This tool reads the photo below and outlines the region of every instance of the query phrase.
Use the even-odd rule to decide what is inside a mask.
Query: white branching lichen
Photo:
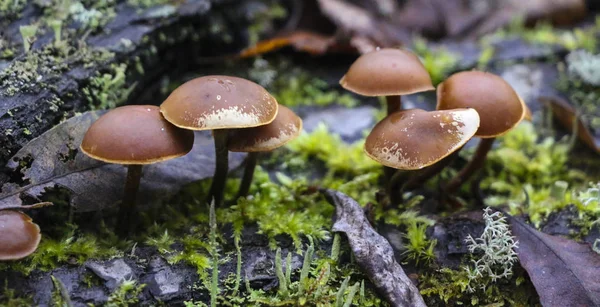
[[[600,86],[600,54],[593,54],[587,51],[583,50],[577,50],[568,54],[566,58],[567,65],[569,74],[576,77],[580,78],[584,82],[594,86]]]
[[[486,277],[489,277],[493,283],[498,279],[511,277],[513,265],[517,259],[517,255],[514,249],[518,248],[518,242],[514,240],[509,227],[504,216],[499,211],[493,212],[489,207],[484,210],[483,217],[486,225],[480,238],[474,238],[470,235],[466,238],[465,242],[469,244],[468,248],[471,253],[482,252],[482,256],[477,259],[472,260],[474,266],[467,266],[466,268],[470,282]],[[469,282],[468,290],[472,292],[475,290]],[[485,290],[486,283],[479,283]]]

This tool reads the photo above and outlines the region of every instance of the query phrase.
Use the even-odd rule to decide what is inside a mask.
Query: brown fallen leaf
[[[317,33],[305,31],[297,31],[288,34],[261,41],[255,45],[245,49],[240,52],[239,57],[244,58],[251,57],[266,53],[275,51],[285,47],[292,46],[296,51],[305,52],[314,55],[321,55],[334,52],[345,52],[356,53],[356,50],[349,45],[336,40],[336,36],[327,36]]]
[[[546,307],[581,306],[600,306],[600,255],[595,252],[586,244],[582,244],[560,237],[549,235],[536,230],[530,226],[514,217],[507,215],[511,225],[512,233],[520,243],[516,251],[522,267],[526,270],[539,295],[542,305]]]
[[[86,130],[104,111],[88,112],[70,119],[58,125],[27,144],[13,156],[5,167],[13,173],[13,177],[22,177],[16,182],[8,182],[0,187],[0,208],[21,208],[24,197],[39,201],[47,189],[61,188],[69,192],[71,205],[79,212],[94,211],[110,207],[121,200],[126,173],[126,168],[120,165],[106,164],[90,158],[78,150]],[[198,180],[211,177],[214,171],[214,147],[209,133],[197,132],[193,150],[185,156],[160,163],[144,166],[138,197],[139,204],[150,204],[172,195],[185,185]],[[230,168],[235,168],[241,164],[244,154],[230,153]]]
[[[571,132],[574,127],[574,121],[577,117],[575,108],[565,99],[557,96],[547,97],[540,97],[539,100],[551,108],[553,114],[564,128]],[[600,137],[593,134],[583,122],[580,118],[577,118],[577,135],[582,142],[600,154]]]
[[[336,216],[332,231],[345,233],[347,237],[357,263],[361,266],[377,289],[388,301],[393,306],[401,306],[422,307],[426,306],[418,290],[405,273],[394,257],[394,252],[389,242],[372,228],[367,219],[362,208],[355,200],[340,192],[333,190],[324,190],[323,192],[330,203],[336,207]]]

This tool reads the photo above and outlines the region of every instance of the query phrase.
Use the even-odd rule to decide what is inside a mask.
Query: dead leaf
[[[410,42],[410,33],[404,28],[395,26],[375,14],[360,7],[341,0],[318,0],[320,7],[322,13],[331,19],[332,22],[342,31],[350,34],[350,39],[354,37],[359,37],[370,40],[373,45],[380,47],[391,47],[401,45]]]
[[[569,131],[572,132],[574,126],[573,124],[576,117],[576,109],[566,100],[557,96],[552,97],[539,97],[540,101],[550,107],[554,115],[563,127]],[[600,136],[597,136],[592,133],[580,118],[577,118],[577,134],[580,140],[588,146],[600,154]]]
[[[5,183],[0,190],[0,208],[19,206],[23,204],[22,198],[29,197],[39,200],[47,188],[63,188],[69,191],[71,204],[79,212],[95,211],[109,207],[121,200],[126,173],[126,166],[107,164],[91,159],[79,151],[79,146],[84,135],[88,128],[103,112],[97,111],[82,114],[58,125],[27,144],[7,163],[7,169],[23,177],[19,181]],[[214,171],[214,147],[209,132],[197,132],[194,147],[190,153],[182,157],[144,167],[138,198],[139,204],[150,204],[169,196],[178,191],[183,185],[212,176]],[[244,154],[230,153],[230,168],[236,168],[241,164]]]
[[[381,294],[385,297],[392,306],[426,306],[417,288],[412,283],[394,257],[394,252],[389,242],[372,228],[367,219],[362,208],[356,201],[344,194],[333,190],[325,190],[324,193],[330,203],[336,207],[336,216],[332,231],[341,232],[346,234],[357,263],[365,270],[367,275]]]
[[[348,45],[344,46],[333,36],[327,36],[313,32],[303,31],[297,31],[288,34],[261,41],[254,46],[242,50],[239,55],[242,58],[251,57],[266,53],[275,51],[284,47],[291,46],[297,51],[304,52],[314,55],[322,55],[326,53],[337,52],[357,52]]]
[[[508,215],[512,230],[512,233],[520,243],[516,251],[522,267],[526,270],[539,295],[542,305],[546,307],[555,306],[600,306],[600,255],[595,252],[586,244],[582,244],[560,237],[549,235],[536,230],[522,221]]]

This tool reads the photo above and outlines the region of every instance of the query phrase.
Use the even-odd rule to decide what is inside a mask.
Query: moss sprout
[[[139,284],[134,280],[124,280],[118,287],[114,292],[110,294],[106,303],[104,306],[109,307],[123,307],[136,305],[140,299],[138,297],[145,286],[145,284]]]
[[[430,75],[434,85],[441,83],[457,66],[459,60],[459,56],[441,47],[434,47],[428,46],[426,40],[422,38],[418,38],[413,41],[413,51],[420,57],[423,64]]]

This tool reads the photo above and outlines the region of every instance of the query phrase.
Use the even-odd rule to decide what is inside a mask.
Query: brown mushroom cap
[[[127,164],[151,164],[185,155],[192,149],[194,141],[194,135],[192,131],[178,128],[163,118],[158,107],[149,105],[133,105],[115,108],[104,115],[91,125],[85,135],[80,148],[87,155],[95,159],[110,163]]]
[[[350,91],[365,96],[381,96],[404,95],[436,89],[432,84],[431,77],[416,55],[406,50],[387,48],[377,50],[364,54],[355,61],[340,81],[341,86]]]
[[[455,73],[437,87],[437,110],[446,110],[458,108],[474,108],[479,114],[481,120],[481,124],[476,134],[477,137],[486,138],[497,137],[507,132],[517,125],[524,117],[526,110],[523,103],[515,91],[505,80],[498,76],[490,73],[477,71]]]
[[[32,219],[27,215],[18,211],[4,210],[0,212],[0,260],[12,260],[24,258],[34,252],[37,248],[41,238],[40,229],[38,225],[32,222]]]
[[[254,127],[267,124],[275,119],[278,105],[276,99],[260,85],[245,79],[227,76],[205,76],[188,81],[176,89],[161,105],[161,111],[168,121],[179,127],[194,130],[205,130]]]
[[[235,152],[254,152],[269,151],[282,146],[289,141],[297,137],[300,133],[302,129],[302,120],[293,111],[286,107],[280,105],[278,108],[278,113],[275,119],[269,124],[252,128],[232,129],[229,135],[228,150]]]
[[[475,109],[458,109],[427,112],[419,109],[409,109],[411,110],[400,111],[389,115],[377,124],[368,136],[365,143],[365,151],[370,158],[386,166],[398,169],[410,170],[419,169],[433,164],[447,156],[465,144],[475,133],[479,126],[479,117]]]

